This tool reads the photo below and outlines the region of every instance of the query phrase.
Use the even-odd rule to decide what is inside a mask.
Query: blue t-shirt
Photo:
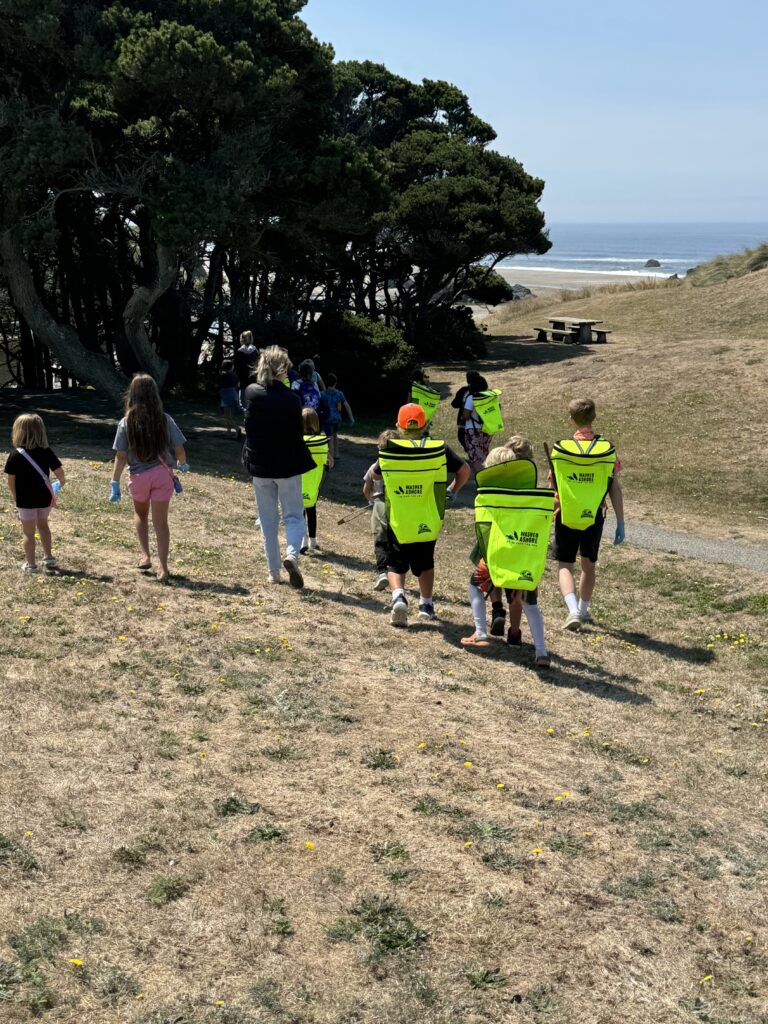
[[[342,416],[342,409],[347,400],[343,392],[337,388],[327,388],[324,394],[328,402],[329,410],[329,422],[341,422]]]
[[[292,390],[298,393],[303,408],[310,408],[317,411],[320,405],[320,401],[321,393],[319,389],[314,383],[299,380],[292,383]]]

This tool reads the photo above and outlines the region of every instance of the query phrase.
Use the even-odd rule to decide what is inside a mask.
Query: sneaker
[[[318,553],[322,553],[318,542],[316,538],[309,538],[309,550],[314,551]]]
[[[506,643],[511,646],[522,646],[522,635],[521,630],[514,630],[510,627],[507,632]]]
[[[549,654],[537,654],[533,663],[535,668],[548,669],[551,667],[551,659]]]
[[[500,637],[504,635],[506,620],[503,610],[500,612],[495,613],[492,619],[490,630],[490,635]]]
[[[269,576],[269,582],[273,584],[278,584],[282,583],[282,578],[281,574],[279,570],[270,571]]]
[[[419,607],[418,616],[419,620],[424,621],[433,622],[437,620],[437,617],[432,602],[420,602]]]
[[[296,589],[303,589],[304,585],[304,581],[303,576],[298,566],[298,562],[295,556],[286,556],[283,562],[283,566],[287,571],[290,585]]]
[[[390,621],[393,626],[400,627],[406,627],[408,622],[408,608],[407,603],[404,599],[399,599],[392,604]]]
[[[565,630],[573,632],[581,630],[582,620],[578,612],[569,613],[569,614],[562,627]]]
[[[581,623],[586,625],[593,624],[595,620],[592,616],[589,611],[585,612],[586,613],[579,612],[579,616]]]
[[[55,568],[58,564],[56,557],[52,555],[42,558],[42,565],[47,568]]]
[[[378,578],[373,588],[374,591],[379,592],[385,591],[389,586],[389,582],[387,573],[381,573]]]
[[[22,571],[26,574],[34,574],[39,572],[39,568],[36,564],[24,563]]]

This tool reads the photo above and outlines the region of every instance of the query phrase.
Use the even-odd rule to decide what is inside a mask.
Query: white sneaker
[[[579,612],[579,617],[582,624],[594,624],[594,619],[589,611],[585,612]]]
[[[387,573],[381,573],[378,578],[373,588],[374,591],[379,592],[385,591],[389,587],[389,582]]]
[[[286,556],[283,562],[283,566],[288,574],[290,585],[296,589],[303,589],[304,585],[304,581],[303,576],[298,566],[298,559],[294,556]]]
[[[320,547],[317,538],[310,538],[309,543],[309,550],[312,551],[320,552]]]
[[[39,572],[39,568],[36,564],[24,563],[22,571],[26,574],[35,574]]]
[[[581,630],[582,620],[578,612],[569,613],[569,614],[562,627],[565,630],[573,632]]]
[[[392,604],[390,621],[393,626],[400,627],[406,627],[408,623],[408,605],[403,599],[399,599]]]
[[[278,584],[282,583],[282,578],[281,574],[279,570],[270,571],[269,576],[269,582],[273,584]]]

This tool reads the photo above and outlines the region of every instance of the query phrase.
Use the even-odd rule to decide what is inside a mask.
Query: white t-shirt
[[[470,418],[465,421],[464,424],[465,429],[471,429],[473,430],[482,429],[482,422],[475,410],[474,402],[471,394],[468,394],[465,399],[463,408],[471,413]]]
[[[378,478],[374,475],[373,471],[376,464],[374,462],[364,476],[364,482],[369,482],[373,484],[372,500],[380,499],[384,499],[385,486],[383,478]]]

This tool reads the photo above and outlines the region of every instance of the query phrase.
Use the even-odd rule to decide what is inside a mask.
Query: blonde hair
[[[309,407],[302,408],[303,433],[306,435],[315,435],[320,433],[320,424],[319,417],[316,411]]]
[[[403,439],[420,439],[424,434],[425,427],[421,426],[411,426],[407,427],[397,427],[397,436]]]
[[[288,372],[292,365],[287,350],[279,346],[273,345],[261,350],[255,374],[257,381],[262,387],[266,387],[276,381],[283,382],[287,376]]]
[[[512,435],[505,443],[503,447],[513,452],[516,459],[533,459],[533,445],[529,440],[519,435]]]
[[[245,345],[247,346],[253,344],[253,335],[250,330],[246,330],[240,333],[240,339],[241,345]]]
[[[377,441],[377,446],[378,450],[382,451],[386,449],[390,440],[398,439],[398,431],[394,429],[386,429],[379,434]]]
[[[568,410],[570,417],[577,426],[588,426],[593,422],[596,416],[596,409],[594,401],[590,399],[575,399],[569,403]]]
[[[488,468],[502,464],[516,459],[515,453],[510,449],[504,446],[500,446],[490,450],[484,462],[484,467]]]
[[[14,420],[12,428],[12,445],[16,448],[30,449],[35,448],[48,448],[47,432],[42,418],[36,413],[25,413],[20,415]]]

